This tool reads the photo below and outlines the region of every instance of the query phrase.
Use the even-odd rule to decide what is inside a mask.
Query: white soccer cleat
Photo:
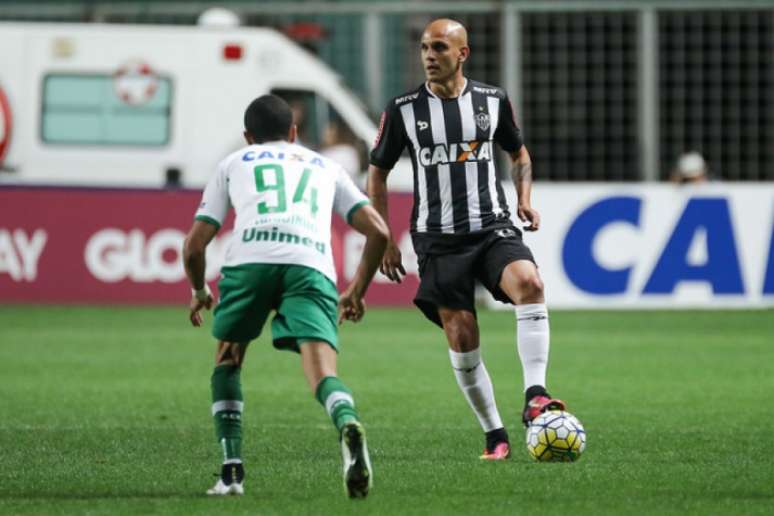
[[[343,478],[347,495],[351,498],[365,498],[372,486],[372,479],[373,475],[365,437],[365,430],[360,423],[354,422],[343,426],[341,433],[341,441],[343,468]]]
[[[230,462],[222,465],[220,477],[216,483],[212,488],[207,490],[207,495],[214,496],[243,495],[244,491],[243,483],[245,474],[242,462]]]
[[[212,496],[244,495],[244,488],[242,483],[233,482],[230,484],[225,484],[222,479],[218,479],[215,485],[211,488],[207,490],[206,494]]]

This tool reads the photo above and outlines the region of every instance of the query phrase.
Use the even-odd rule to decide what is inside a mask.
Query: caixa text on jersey
[[[417,158],[420,165],[424,167],[433,166],[441,164],[459,163],[469,161],[487,161],[491,160],[492,152],[492,141],[471,141],[450,144],[440,143],[430,147],[421,147],[417,153]]]

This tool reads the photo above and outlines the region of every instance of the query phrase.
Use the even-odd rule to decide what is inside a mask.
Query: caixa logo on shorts
[[[471,142],[451,143],[452,144],[440,143],[430,147],[423,147],[418,150],[418,160],[420,165],[424,167],[446,164],[465,162],[487,161],[491,160],[492,152],[492,141],[469,141]]]

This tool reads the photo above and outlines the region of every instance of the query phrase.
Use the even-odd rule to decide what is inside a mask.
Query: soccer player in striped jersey
[[[550,408],[564,409],[564,403],[548,395],[545,381],[549,347],[549,327],[543,287],[532,253],[522,241],[521,231],[513,225],[502,187],[497,179],[494,143],[510,154],[512,162],[511,174],[518,194],[517,217],[526,224],[525,231],[538,231],[541,218],[530,202],[532,166],[507,95],[501,88],[476,82],[463,76],[463,66],[470,54],[465,27],[450,19],[437,19],[426,27],[421,40],[421,57],[427,81],[417,89],[391,100],[382,114],[378,135],[371,157],[368,192],[375,209],[388,221],[386,177],[407,146],[414,170],[414,205],[411,217],[411,234],[419,264],[420,285],[414,301],[427,318],[443,328],[448,341],[450,358],[457,382],[485,432],[484,459],[499,460],[510,456],[510,442],[496,406],[492,383],[481,358],[474,300],[475,281],[482,283],[496,299],[516,305],[517,348],[523,367],[525,402],[522,418],[525,426],[541,412]],[[405,271],[397,244],[390,240],[380,270],[392,280],[399,282]]]
[[[281,98],[269,94],[252,101],[245,113],[245,135],[248,145],[225,158],[207,184],[184,248],[184,267],[193,288],[189,317],[194,326],[202,325],[201,310],[211,308],[215,302],[205,281],[205,248],[218,231],[232,205],[237,215],[219,281],[220,301],[216,308],[212,333],[218,341],[214,371],[211,378],[213,415],[217,438],[223,454],[221,476],[208,495],[243,494],[244,467],[241,453],[243,400],[240,375],[248,343],[259,336],[266,321],[273,311],[271,326],[274,347],[299,353],[303,370],[312,392],[331,418],[339,433],[342,454],[344,483],[349,497],[366,497],[373,479],[363,430],[351,392],[335,373],[338,349],[337,320],[360,321],[365,309],[362,299],[382,257],[387,241],[388,227],[339,164],[293,142],[297,134],[289,106]],[[349,287],[339,297],[331,248],[331,217],[334,210],[366,238],[361,262]]]

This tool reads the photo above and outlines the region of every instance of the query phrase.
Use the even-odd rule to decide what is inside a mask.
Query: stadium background
[[[774,289],[774,207],[771,194],[774,177],[774,3],[761,0],[667,2],[657,1],[470,2],[222,2],[240,17],[243,25],[275,28],[331,66],[364,103],[373,122],[389,98],[415,87],[423,79],[415,44],[425,23],[434,16],[453,16],[469,26],[472,57],[465,72],[475,79],[505,87],[513,99],[539,181],[534,200],[548,218],[544,230],[529,241],[540,258],[555,307],[771,306]],[[155,246],[154,235],[168,226],[144,223],[142,240],[159,255],[134,265],[135,274],[113,270],[106,281],[83,256],[102,228],[123,227],[124,248],[131,239],[131,219],[108,218],[79,240],[55,241],[67,216],[38,223],[48,234],[34,274],[24,270],[20,238],[34,243],[36,222],[28,217],[15,221],[16,205],[44,205],[51,202],[51,192],[25,197],[22,192],[5,190],[5,248],[19,255],[9,274],[0,276],[7,300],[101,302],[123,297],[127,302],[173,302],[173,291],[167,284],[185,285],[176,252],[185,229],[185,212],[195,196],[193,192],[175,199],[147,194],[147,202],[170,205],[161,219],[176,220],[176,235]],[[0,20],[144,24],[194,24],[209,4],[205,2],[1,2]],[[707,160],[711,182],[702,189],[676,187],[668,182],[679,156],[697,150]],[[414,273],[403,286],[389,285],[381,276],[369,298],[375,304],[409,304],[417,280]],[[334,242],[340,275],[347,280],[359,250],[357,236],[340,225]],[[395,193],[392,223],[412,272],[416,267],[407,233],[407,194]],[[305,141],[318,147],[323,137],[319,128],[306,134]],[[627,203],[630,197],[637,206],[609,209],[603,200]],[[154,269],[144,275],[153,281],[134,281],[142,267]],[[15,174],[6,170],[0,180],[14,184]],[[132,175],[123,173],[120,184],[132,186]],[[500,168],[512,199],[506,168]],[[83,161],[88,162],[91,149],[83,148]],[[57,279],[65,272],[71,285]],[[19,227],[28,233],[13,237]],[[309,117],[321,119],[315,108]]]
[[[546,220],[540,234],[528,236],[546,278],[552,326],[551,390],[567,400],[590,432],[587,455],[575,465],[533,465],[523,453],[497,469],[473,462],[480,443],[478,427],[453,383],[441,334],[409,306],[417,276],[397,286],[378,281],[369,292],[369,305],[402,305],[371,310],[362,325],[342,327],[341,370],[353,387],[369,430],[378,482],[371,505],[350,505],[340,498],[337,457],[327,423],[303,390],[295,361],[271,351],[264,336],[252,348],[245,369],[247,461],[255,465],[248,497],[228,506],[234,514],[399,513],[403,514],[622,513],[767,514],[774,496],[771,460],[773,414],[764,407],[774,388],[774,314],[774,0],[407,2],[219,1],[240,16],[244,25],[276,28],[329,64],[365,104],[374,122],[387,100],[422,81],[416,43],[426,22],[437,15],[457,18],[469,27],[472,53],[467,75],[508,89],[536,167],[535,204]],[[211,341],[207,333],[186,327],[187,288],[176,254],[198,198],[196,189],[135,188],[107,189],[15,184],[12,170],[1,170],[0,191],[0,513],[199,513],[223,510],[199,497],[217,460],[207,409]],[[88,22],[191,25],[211,3],[166,1],[0,1],[0,21]],[[480,310],[485,356],[509,430],[519,442],[520,385],[511,313]],[[704,154],[713,180],[705,186],[679,186],[668,181],[678,156],[692,149]],[[87,265],[89,244],[97,234],[118,240],[122,270]],[[338,272],[346,280],[359,244],[340,223],[336,228]],[[390,201],[405,245],[407,193],[398,193]],[[34,267],[23,260],[36,241],[43,249]],[[153,242],[158,252],[155,267],[140,257]],[[412,273],[410,248],[403,247]]]
[[[244,25],[277,28],[315,53],[340,73],[346,84],[362,98],[376,116],[389,98],[419,85],[423,76],[414,45],[428,19],[441,14],[461,20],[469,29],[473,56],[466,70],[472,78],[507,88],[529,136],[530,150],[540,168],[541,179],[568,181],[611,180],[622,181],[665,180],[677,157],[688,148],[702,151],[719,179],[738,181],[774,180],[774,65],[772,61],[774,21],[771,2],[744,0],[623,1],[495,2],[403,2],[397,0],[376,2],[262,2],[234,1],[217,3],[240,14]],[[127,2],[75,1],[57,2],[1,2],[0,19],[10,20],[166,24],[194,24],[210,2],[139,1]]]

